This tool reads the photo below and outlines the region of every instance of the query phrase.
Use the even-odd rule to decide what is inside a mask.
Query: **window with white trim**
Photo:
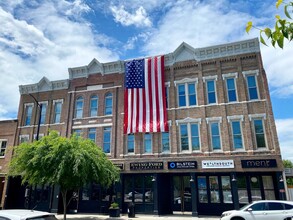
[[[4,157],[5,155],[6,150],[7,146],[7,140],[5,139],[0,139],[0,148],[1,146],[0,151],[0,157]]]
[[[248,95],[248,99],[251,100],[258,100],[259,98],[258,88],[257,79],[256,77],[258,76],[259,72],[258,70],[252,70],[248,71],[243,71],[243,75],[245,76],[246,80]]]
[[[60,123],[61,121],[61,114],[63,101],[58,100],[54,100],[53,102],[54,106],[54,110],[53,123]]]
[[[170,152],[170,136],[169,132],[161,132],[161,140],[162,152]]]
[[[26,126],[31,125],[32,113],[33,108],[33,104],[25,104],[25,118],[24,125]]]
[[[188,82],[190,83],[186,83],[178,84],[177,90],[178,92],[178,106],[181,107],[192,106],[196,106],[197,104],[197,98],[196,89],[197,83],[195,82]]]
[[[113,98],[113,97],[112,93],[107,93],[105,96],[105,105],[104,114],[107,115],[112,115]]]
[[[42,133],[40,133],[38,139],[40,140],[43,136],[44,138],[44,134]],[[36,140],[37,134],[34,134],[33,136],[33,140]]]
[[[179,124],[180,136],[180,141],[181,151],[199,151],[200,149],[200,142],[199,123],[189,122],[191,123],[181,123]]]
[[[254,118],[253,121],[254,130],[256,145],[257,148],[266,148],[265,134],[264,130],[264,126],[263,119],[259,118]]]
[[[243,141],[242,134],[241,121],[239,120],[233,120],[229,123],[231,123],[232,136],[233,142],[233,148],[234,150],[243,149]]]
[[[167,109],[169,106],[169,85],[165,85],[165,95],[166,101],[165,99],[166,107]]]
[[[210,142],[210,146],[211,150],[221,150],[222,148],[221,142],[220,125],[221,121],[222,121],[221,117],[216,117],[214,118],[206,118],[206,120],[209,126],[209,132]]]
[[[152,153],[152,135],[149,133],[145,133],[144,136],[144,153]]]
[[[47,103],[43,102],[39,104],[42,106],[41,112],[41,115],[40,124],[45,124],[46,120],[47,105]]]
[[[135,145],[135,135],[133,134],[128,134],[127,137],[127,153],[134,153]]]
[[[92,97],[91,95],[90,102],[90,117],[97,116],[98,114],[98,96],[94,95]]]
[[[82,96],[78,96],[80,97],[77,97],[75,104],[75,118],[79,119],[83,117],[83,110],[84,100]]]
[[[82,129],[75,129],[74,128],[73,133],[77,134],[75,135],[79,137],[80,136],[82,136]]]
[[[206,83],[207,99],[207,103],[210,104],[215,104],[217,102],[216,99],[216,91],[215,80],[207,80]]]
[[[93,140],[91,141],[96,142],[96,128],[89,128],[88,131],[88,139]]]
[[[29,135],[21,135],[20,134],[19,139],[20,144],[25,142],[29,142]]]
[[[237,100],[237,96],[235,82],[235,78],[227,78],[226,80],[227,96],[228,102],[236,102]]]
[[[110,153],[111,149],[111,135],[112,127],[104,127],[103,130],[103,149],[104,153]]]

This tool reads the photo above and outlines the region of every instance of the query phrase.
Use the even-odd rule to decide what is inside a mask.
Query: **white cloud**
[[[288,118],[290,119],[277,119],[276,122],[277,130],[280,144],[281,148],[282,155],[283,159],[288,159],[292,161],[293,161],[293,149],[292,151],[293,145],[293,118]]]
[[[141,5],[133,14],[132,14],[125,10],[124,6],[116,7],[118,6],[110,6],[110,9],[112,12],[116,22],[119,23],[120,23],[124,26],[128,26],[133,25],[137,27],[151,27],[152,23],[145,10]]]

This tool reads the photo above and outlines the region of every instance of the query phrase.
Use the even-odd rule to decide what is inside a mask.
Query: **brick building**
[[[13,147],[15,144],[15,132],[17,129],[17,124],[18,124],[17,120],[6,120],[4,121],[0,121],[0,196],[1,200],[0,207],[3,208],[5,203],[8,178],[7,179],[8,165],[12,155]]]
[[[169,132],[159,133],[149,133],[123,134],[124,100],[124,61],[101,63],[94,58],[87,66],[69,68],[69,79],[51,82],[44,77],[37,84],[20,86],[21,96],[18,115],[19,125],[17,132],[18,144],[24,141],[32,141],[37,134],[39,109],[35,100],[42,105],[39,136],[47,134],[50,128],[59,131],[60,135],[69,137],[73,132],[95,141],[115,164],[121,168],[121,181],[111,188],[107,190],[94,183],[80,190],[76,208],[78,212],[104,212],[111,199],[119,202],[122,211],[126,212],[128,203],[135,202],[137,212],[146,213],[169,214],[175,211],[191,212],[193,216],[200,214],[219,214],[224,210],[236,208],[254,200],[263,199],[285,199],[283,180],[283,168],[265,71],[262,62],[258,38],[221,45],[196,49],[183,42],[174,52],[165,55],[165,85]],[[43,190],[47,193],[48,209],[55,212],[58,208],[58,188],[34,189],[34,193]]]

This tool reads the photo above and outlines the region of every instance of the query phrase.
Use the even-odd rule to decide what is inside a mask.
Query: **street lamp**
[[[38,123],[36,137],[37,142],[39,139],[39,134],[40,128],[41,118],[42,108],[42,104],[37,101],[35,97],[31,94],[29,92],[29,96],[31,96],[34,100],[39,108],[39,114]]]

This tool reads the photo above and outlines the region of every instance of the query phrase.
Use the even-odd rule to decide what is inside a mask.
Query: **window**
[[[96,128],[89,128],[88,133],[88,139],[93,140],[91,141],[96,142]]]
[[[206,177],[204,176],[198,176],[197,181],[198,186],[199,202],[202,203],[207,203],[208,201],[207,188],[207,184]]]
[[[92,95],[94,96],[91,96],[90,103],[90,117],[97,116],[98,114],[98,97],[96,95]]]
[[[81,137],[82,130],[80,129],[75,129],[74,128],[73,133],[77,134],[75,135],[79,137],[80,135]]]
[[[161,135],[162,148],[162,152],[170,152],[170,145],[169,140],[170,142],[169,138],[170,140],[169,136],[169,132],[162,132]]]
[[[166,101],[165,99],[166,107],[167,109],[169,106],[169,99],[168,101],[169,93],[169,85],[168,85],[166,86],[165,87],[165,95]]]
[[[219,188],[218,177],[216,176],[210,176],[209,179],[210,191],[211,203],[220,203]]]
[[[229,78],[227,79],[226,80],[227,92],[228,102],[233,102],[237,101],[236,89],[235,82],[235,78]]]
[[[236,149],[242,149],[243,147],[242,137],[241,126],[241,122],[239,121],[231,121],[232,132],[233,144],[233,148]]]
[[[185,123],[187,124],[182,123],[179,127],[180,127],[180,137],[181,151],[193,151],[200,150],[199,130],[199,124],[197,123]]]
[[[76,99],[75,108],[75,118],[82,118],[83,116],[83,97],[79,96],[81,97],[79,97]]]
[[[53,121],[54,119],[53,123],[60,123],[61,119],[61,113],[62,105],[62,101],[54,101],[56,100],[53,101],[54,105],[54,117]]]
[[[20,135],[19,140],[20,144],[25,142],[29,142],[29,135]]]
[[[145,133],[144,136],[144,153],[152,153],[152,138],[151,134],[147,133]]]
[[[248,75],[246,78],[247,82],[247,86],[248,90],[249,100],[257,100],[258,98],[258,92],[257,87],[256,76],[254,75]]]
[[[267,200],[274,200],[276,199],[275,195],[273,179],[272,176],[262,176],[263,187],[265,196],[266,201]]]
[[[4,157],[5,155],[7,144],[7,140],[1,140],[0,138],[0,148],[1,146],[0,151],[0,157]]]
[[[134,153],[135,142],[135,138],[134,134],[129,134],[127,137],[127,152],[130,153]]]
[[[112,115],[112,98],[113,100],[112,96],[112,93],[107,93],[105,97],[105,115]]]
[[[26,126],[31,125],[32,112],[33,106],[32,104],[27,104],[29,105],[25,105],[25,123],[24,125]]]
[[[212,150],[220,150],[221,148],[220,132],[219,127],[219,122],[210,122],[210,130],[211,146]]]
[[[48,103],[40,103],[40,104],[42,107],[41,111],[41,115],[40,124],[45,124],[46,118],[47,104]]]
[[[266,146],[264,130],[263,124],[263,120],[261,119],[254,119],[253,121],[255,134],[256,144],[257,148],[265,148]]]
[[[40,140],[43,136],[44,138],[44,134],[43,133],[39,133],[38,140]],[[33,136],[33,140],[36,140],[37,138],[37,134],[34,134]]]
[[[111,141],[111,127],[104,127],[103,132],[103,151],[106,153],[110,153]]]
[[[216,103],[216,93],[215,84],[215,80],[207,80],[206,82],[207,96],[207,100],[208,104],[212,104]]]
[[[189,82],[191,83],[178,84],[178,103],[179,107],[192,106],[193,106],[197,105],[196,94],[196,82]]]
[[[223,199],[224,203],[232,203],[232,197],[231,190],[230,177],[228,176],[221,176],[222,191],[223,195]]]

